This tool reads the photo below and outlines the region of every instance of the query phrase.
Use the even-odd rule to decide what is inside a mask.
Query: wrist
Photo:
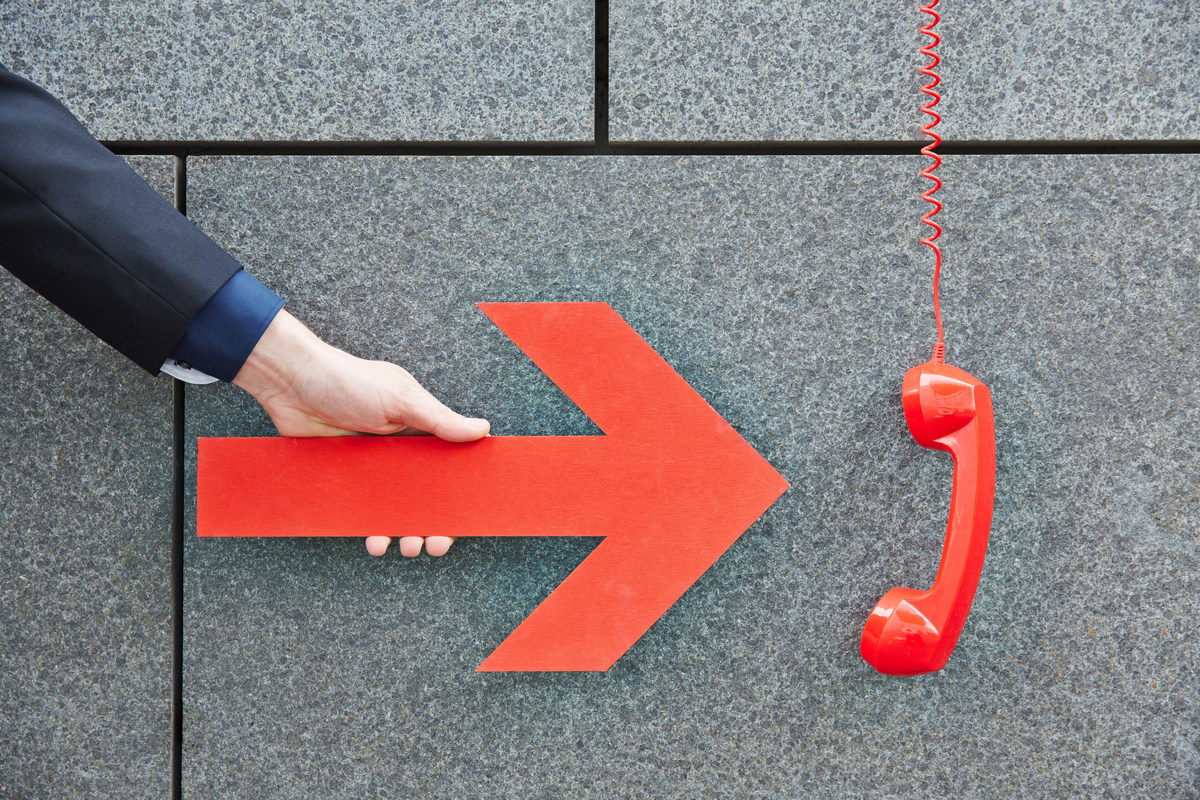
[[[280,310],[269,325],[232,382],[262,402],[292,384],[308,363],[319,356],[328,346],[302,323],[285,310]]]

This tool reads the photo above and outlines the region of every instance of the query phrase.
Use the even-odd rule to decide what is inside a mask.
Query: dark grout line
[[[184,568],[183,560],[184,538],[184,420],[185,384],[176,378],[172,384],[173,481],[171,566],[172,570],[172,723],[171,800],[182,800],[183,692],[183,590]],[[175,180],[174,191],[175,207],[186,215],[187,177],[186,157],[176,156],[175,161]]]
[[[594,87],[595,114],[594,133],[596,148],[606,148],[609,142],[609,0],[597,0],[595,10],[595,64]]]
[[[937,151],[949,155],[1104,155],[1164,154],[1189,154],[1200,153],[1200,140],[1051,140],[1005,141],[962,140],[942,142]]]
[[[174,161],[174,202],[176,209],[182,214],[187,214],[187,163],[185,154],[176,154]]]
[[[893,140],[853,141],[711,142],[475,142],[335,141],[121,141],[105,141],[107,148],[120,155],[172,155],[184,160],[189,156],[292,156],[373,155],[412,156],[466,156],[745,155],[910,155],[918,153],[925,142]],[[1200,140],[1048,140],[1010,141],[946,140],[938,148],[943,155],[1054,155],[1191,154],[1200,153]],[[603,91],[607,103],[607,86]]]
[[[173,383],[174,495],[173,499],[174,511],[172,527],[172,592],[173,596],[172,625],[173,640],[172,655],[172,757],[171,800],[181,800],[182,794],[183,689],[182,682],[183,647],[183,458],[184,382],[174,379]]]

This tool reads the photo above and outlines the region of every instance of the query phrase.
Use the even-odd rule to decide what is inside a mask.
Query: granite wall
[[[519,3],[73,2],[46,0],[0,4],[0,62],[56,91],[96,134],[130,151],[185,154],[189,217],[286,298],[291,311],[340,348],[402,364],[455,409],[492,419],[494,435],[589,435],[598,429],[473,306],[478,301],[607,301],[791,483],[791,488],[608,673],[484,674],[473,669],[596,545],[586,539],[461,539],[443,559],[368,558],[359,539],[198,539],[193,535],[196,437],[271,435],[270,421],[233,386],[188,387],[184,400],[182,504],[175,501],[171,382],[142,375],[11,278],[0,293],[0,537],[0,797],[271,797],[1188,798],[1200,792],[1200,636],[1190,612],[1199,587],[1200,328],[1199,15],[1186,3],[942,3],[946,134],[965,153],[945,159],[943,296],[949,359],[990,385],[997,414],[997,491],[991,543],[976,600],[954,657],[942,672],[905,681],[878,675],[856,653],[864,616],[890,586],[928,586],[937,567],[949,493],[950,460],[913,443],[899,407],[900,378],[931,346],[930,255],[921,245],[920,156],[860,154],[864,144],[918,140],[918,4],[745,2]],[[183,664],[172,665],[171,523],[184,527]],[[578,155],[475,156],[473,145],[577,142]],[[608,135],[629,155],[611,156],[593,128],[597,54],[609,94]],[[714,156],[641,154],[637,147],[676,142],[750,142]],[[296,143],[369,142],[378,156],[279,155]],[[172,689],[177,676],[183,704],[181,775],[172,776]],[[171,158],[134,157],[141,174],[170,196]],[[770,154],[778,141],[845,143],[824,156]],[[452,141],[431,157],[386,155],[390,143]],[[971,154],[975,139],[1022,145],[1025,155]],[[1085,140],[1112,140],[1137,154],[1102,154]],[[259,155],[207,156],[224,142]]]

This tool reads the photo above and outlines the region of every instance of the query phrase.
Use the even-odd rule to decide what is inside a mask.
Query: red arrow
[[[492,437],[470,444],[452,444],[428,437],[264,438],[209,438],[198,441],[197,526],[199,536],[358,536],[381,535],[512,536],[600,536],[607,537],[479,667],[480,671],[606,671],[789,486],[607,303],[481,303],[480,307],[606,435],[581,437]]]

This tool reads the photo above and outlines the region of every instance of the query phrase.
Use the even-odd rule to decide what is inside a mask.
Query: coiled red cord
[[[940,115],[933,109],[942,99],[935,88],[940,82],[940,77],[935,70],[941,60],[933,50],[941,41],[934,29],[941,18],[934,9],[940,0],[931,0],[919,10],[933,17],[919,32],[929,36],[932,40],[918,50],[921,54],[929,57],[933,60],[920,68],[920,73],[930,78],[930,82],[919,90],[933,98],[920,108],[933,119],[919,129],[933,140],[921,149],[921,153],[933,159],[933,163],[921,171],[920,175],[934,182],[920,197],[934,206],[920,220],[934,229],[930,235],[920,241],[931,248],[935,255],[935,266],[933,288],[934,309],[937,328],[937,339],[931,360],[941,363],[944,359],[944,342],[939,300],[939,285],[942,255],[935,240],[941,235],[942,227],[932,219],[942,208],[942,203],[933,196],[942,187],[942,180],[933,173],[942,162],[941,157],[933,149],[943,141],[934,129],[941,120]]]

